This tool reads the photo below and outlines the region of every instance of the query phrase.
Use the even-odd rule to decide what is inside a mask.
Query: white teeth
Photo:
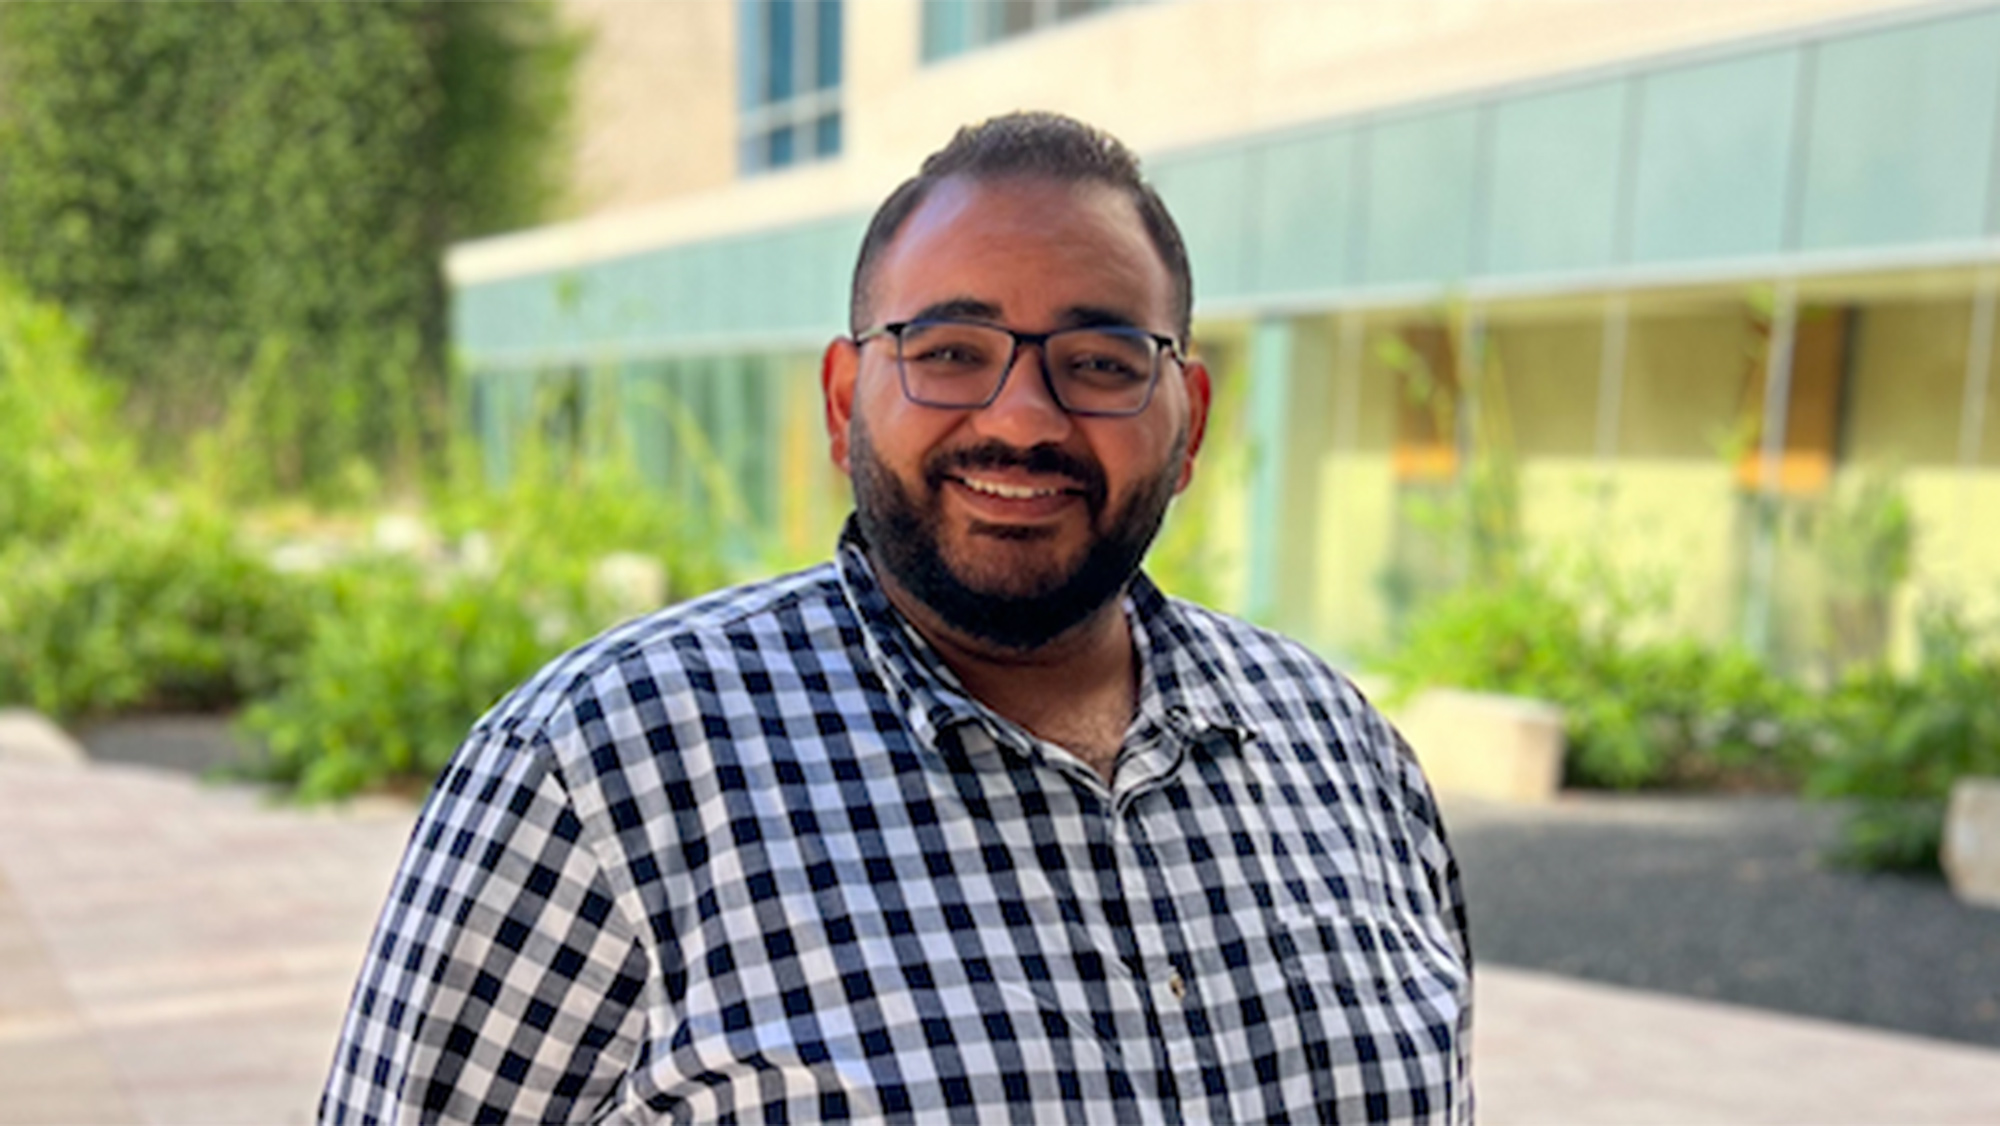
[[[971,478],[960,478],[962,484],[972,490],[1007,499],[1031,499],[1059,494],[1063,490],[1050,488],[1032,488],[979,480]]]

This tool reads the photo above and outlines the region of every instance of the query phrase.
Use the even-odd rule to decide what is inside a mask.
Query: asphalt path
[[[1842,869],[1826,859],[1838,835],[1838,809],[1776,797],[1638,797],[1568,794],[1552,805],[1533,807],[1446,800],[1447,824],[1463,871],[1476,957],[1486,962],[2000,1048],[2000,910],[1973,908],[1955,899],[1941,878],[1863,873]]]

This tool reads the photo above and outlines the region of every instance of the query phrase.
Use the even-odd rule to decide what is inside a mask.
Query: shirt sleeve
[[[1453,1063],[1457,1091],[1464,1093],[1453,1105],[1458,1121],[1469,1126],[1473,1119],[1473,1095],[1471,1065],[1473,999],[1472,994],[1473,955],[1466,902],[1459,870],[1436,799],[1412,749],[1393,726],[1381,720],[1395,746],[1400,774],[1401,801],[1414,831],[1416,853],[1445,926],[1465,969],[1465,995],[1461,997]]]
[[[519,742],[502,733],[476,731],[449,767],[416,826],[361,969],[319,1112],[321,1123],[351,1126],[446,1122],[579,1121],[590,1119],[615,1094],[643,1044],[646,955],[628,918],[620,911],[545,745]]]

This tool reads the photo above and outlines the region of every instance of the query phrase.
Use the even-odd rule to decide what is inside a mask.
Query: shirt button
[[[1167,983],[1170,991],[1177,1001],[1184,1001],[1186,996],[1186,988],[1184,980],[1177,969],[1171,973]]]

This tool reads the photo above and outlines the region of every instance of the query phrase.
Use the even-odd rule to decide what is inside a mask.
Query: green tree
[[[288,488],[329,478],[357,457],[411,459],[440,420],[445,399],[445,300],[439,262],[450,241],[532,222],[552,200],[575,40],[561,29],[551,4],[356,1],[271,4],[0,3],[0,261],[39,295],[62,303],[84,328],[96,363],[126,387],[128,404],[160,453],[234,409],[252,414],[244,475]]]

